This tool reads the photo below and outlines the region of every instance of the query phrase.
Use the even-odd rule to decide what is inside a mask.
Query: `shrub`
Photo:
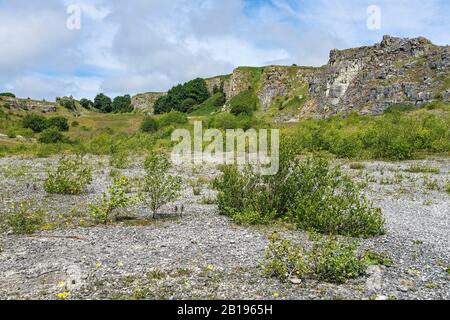
[[[38,140],[40,142],[46,144],[53,144],[65,141],[65,138],[63,134],[56,128],[52,127],[53,128],[46,129],[42,132]]]
[[[52,127],[56,128],[60,131],[67,131],[69,130],[69,126],[68,121],[66,118],[62,117],[52,117],[47,120],[47,128],[52,128]]]
[[[225,166],[221,168],[223,174],[213,181],[213,187],[218,190],[217,203],[219,208],[219,212],[232,218],[235,222],[243,224],[265,224],[270,222],[275,216],[275,209],[269,205],[270,194],[269,187],[261,182],[261,177],[254,173],[249,165],[242,173],[236,166]]]
[[[158,126],[160,127],[164,127],[174,125],[183,125],[188,123],[188,119],[186,115],[180,112],[175,111],[162,115],[158,122]]]
[[[28,207],[22,204],[15,208],[15,205],[13,205],[14,212],[6,218],[6,225],[11,229],[14,234],[22,235],[25,234],[31,234],[41,229],[45,223],[46,219],[46,213],[41,210],[33,211]]]
[[[76,109],[76,104],[74,99],[70,98],[62,98],[57,100],[61,106],[71,111],[77,110]]]
[[[127,167],[128,163],[128,158],[129,156],[127,152],[123,151],[119,152],[117,152],[113,153],[110,157],[110,166],[111,166],[118,169],[124,169]]]
[[[148,204],[152,212],[154,218],[161,207],[176,198],[181,188],[181,179],[178,177],[170,174],[171,165],[169,161],[163,154],[157,153],[146,158],[145,165],[146,174],[144,180],[144,188],[143,201]]]
[[[54,194],[58,194],[77,195],[82,194],[85,190],[86,186],[92,182],[92,169],[84,164],[82,155],[72,158],[62,157],[59,161],[57,170],[54,172],[49,172],[46,180],[44,184],[44,188],[47,193]]]
[[[344,283],[349,279],[355,278],[363,274],[367,266],[364,259],[358,256],[355,244],[343,243],[333,239],[317,243],[316,243],[311,253],[312,264],[314,265],[314,272],[317,279],[324,281],[331,282]]]
[[[141,124],[140,130],[143,132],[148,133],[153,133],[157,131],[158,129],[158,121],[153,117],[146,117]]]
[[[230,113],[237,116],[240,115],[245,115],[249,116],[252,115],[254,108],[251,106],[238,104],[231,107]]]
[[[294,277],[300,278],[311,272],[309,264],[307,252],[299,245],[294,245],[290,240],[282,239],[275,232],[270,238],[270,243],[265,254],[265,261],[263,267],[263,272],[266,276],[273,277],[284,280]]]
[[[216,178],[213,185],[218,192],[218,204],[220,212],[231,217],[235,220],[240,221],[242,216],[251,217],[252,222],[265,223],[277,217],[285,219],[303,229],[314,230],[325,233],[367,237],[383,234],[384,221],[380,209],[373,208],[362,194],[361,187],[357,186],[353,181],[338,168],[330,168],[328,162],[322,159],[316,159],[298,160],[295,156],[288,154],[280,154],[280,170],[276,176],[261,176],[250,169],[241,172],[234,166],[222,167],[222,175]]]
[[[332,238],[325,240],[319,239],[315,241],[311,250],[307,250],[300,245],[294,244],[289,240],[281,239],[277,234],[273,234],[270,239],[270,244],[266,250],[265,259],[263,263],[263,273],[268,276],[277,278],[283,281],[292,278],[304,278],[309,277],[328,282],[344,283],[349,279],[356,278],[364,273],[368,265],[366,259],[358,255],[356,249],[356,243],[344,243]]]
[[[135,201],[126,195],[129,187],[130,186],[129,179],[125,177],[113,177],[113,184],[107,187],[107,192],[102,194],[101,198],[98,199],[98,204],[89,204],[89,211],[90,215],[96,223],[106,224],[113,221],[114,217],[112,217],[113,213],[118,209],[127,207]]]
[[[338,168],[330,168],[329,164],[324,159],[308,159],[304,161],[297,161],[290,168],[290,176],[283,176],[283,185],[275,188],[280,189],[281,209],[286,211],[286,216],[288,220],[307,230],[311,229],[328,234],[338,234],[352,236],[362,236],[366,237],[379,235],[383,233],[384,220],[380,209],[373,208],[362,193],[362,189]]]
[[[47,121],[45,117],[38,115],[31,114],[27,114],[23,119],[22,122],[22,126],[23,128],[27,128],[32,130],[36,133],[40,133],[41,132],[47,128]]]
[[[445,190],[450,196],[450,181],[447,181],[445,186]]]

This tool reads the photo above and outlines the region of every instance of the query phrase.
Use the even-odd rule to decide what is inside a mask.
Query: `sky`
[[[18,0],[0,0],[0,91],[14,92],[19,97],[53,100],[59,95],[93,99],[100,91],[112,96],[153,91],[165,91],[176,84],[196,78],[230,73],[238,66],[259,66],[273,64],[319,66],[327,63],[330,50],[369,45],[380,42],[384,34],[406,37],[423,36],[440,45],[450,45],[450,1],[446,0],[218,0],[52,0],[39,1]]]

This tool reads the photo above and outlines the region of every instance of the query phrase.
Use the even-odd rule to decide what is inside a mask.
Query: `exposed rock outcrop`
[[[371,46],[342,50],[331,50],[329,62],[325,66],[318,68],[291,66],[239,67],[230,75],[205,79],[211,93],[214,87],[222,85],[228,101],[245,91],[252,90],[259,101],[261,113],[268,113],[277,121],[291,122],[304,118],[319,118],[354,112],[373,115],[379,114],[394,104],[410,104],[419,106],[437,99],[445,101],[450,101],[450,46],[436,46],[426,39],[421,37],[411,39],[385,36],[381,43]],[[136,109],[152,112],[154,103],[163,93],[147,93],[133,97],[133,104]]]
[[[434,99],[448,99],[450,68],[450,46],[441,47],[433,45],[429,40],[420,37],[412,39],[397,38],[385,36],[382,42],[373,46],[339,51],[334,49],[330,55],[329,63],[310,79],[309,88],[310,98],[314,100],[309,110],[303,110],[302,116],[328,116],[340,113],[349,113],[355,111],[364,114],[379,114],[393,104],[405,103],[419,105],[430,102]]]
[[[162,93],[150,92],[148,93],[144,93],[136,95],[132,97],[132,104],[133,108],[142,112],[154,113],[154,105],[157,100],[161,97],[165,95],[166,95],[166,93]]]
[[[27,111],[38,111],[44,113],[52,113],[57,111],[56,103],[44,101],[39,101],[28,99],[21,99],[9,97],[2,97],[1,99],[2,105],[10,108],[22,110]]]

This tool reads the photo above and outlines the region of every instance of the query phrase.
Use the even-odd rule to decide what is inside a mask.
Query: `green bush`
[[[64,136],[57,128],[53,127],[44,130],[41,134],[38,140],[40,143],[47,144],[53,144],[61,142],[63,142],[66,140]]]
[[[47,193],[54,194],[79,195],[85,191],[86,186],[92,182],[92,169],[84,164],[83,157],[78,155],[77,157],[73,158],[62,157],[59,161],[56,171],[47,173],[49,174],[44,184],[44,188]]]
[[[344,283],[349,279],[355,278],[364,273],[367,267],[364,259],[358,256],[355,244],[343,243],[331,238],[330,240],[320,242],[315,244],[311,254],[312,263],[314,266],[314,272],[317,279],[329,282]]]
[[[367,237],[379,235],[384,232],[384,221],[380,209],[373,208],[363,195],[361,188],[338,168],[331,168],[327,161],[320,159],[314,159],[300,160],[285,150],[280,159],[280,170],[276,176],[261,176],[248,168],[242,172],[233,166],[226,166],[222,168],[222,175],[215,179],[213,185],[219,193],[217,199],[220,212],[240,222],[248,220],[254,223],[265,223],[276,218],[282,218],[294,224],[303,229],[319,231],[328,234],[336,234]]]
[[[175,111],[162,115],[158,122],[158,126],[162,128],[163,127],[174,125],[184,125],[188,123],[188,119],[186,115],[183,113]]]
[[[270,238],[270,243],[265,254],[265,261],[263,264],[263,272],[266,276],[273,277],[283,280],[286,280],[293,277],[300,278],[311,273],[310,266],[308,259],[308,253],[304,250],[302,246],[293,244],[290,240],[282,239],[275,232]]]
[[[429,153],[444,152],[450,152],[450,115],[443,106],[443,111],[439,115],[425,110],[419,110],[414,112],[404,113],[397,110],[390,111],[378,117],[368,116],[360,116],[353,114],[346,118],[334,117],[324,120],[303,120],[294,133],[288,132],[291,140],[296,140],[302,150],[311,151],[327,151],[341,157],[359,159],[374,159],[405,160],[414,158],[416,154],[425,152]]]
[[[7,217],[6,222],[6,226],[10,228],[14,234],[22,235],[25,234],[31,234],[41,229],[45,223],[47,214],[41,210],[31,210],[29,207],[22,204],[16,208],[14,203],[13,207],[14,212]]]
[[[32,130],[34,131],[32,132],[39,133],[46,129],[48,126],[46,118],[42,116],[33,114],[27,114],[22,120],[22,126],[23,128],[27,128]]]
[[[266,276],[275,277],[283,281],[288,279],[295,278],[299,279],[308,277],[327,282],[344,283],[350,279],[356,278],[363,274],[368,266],[367,261],[364,257],[360,257],[357,252],[355,243],[344,243],[332,238],[325,240],[316,240],[313,245],[312,249],[308,250],[299,245],[293,244],[290,240],[286,240],[279,237],[277,233],[270,237],[270,244],[266,250],[265,259],[263,263],[263,272]]]
[[[232,114],[236,116],[243,115],[251,116],[254,110],[254,108],[250,106],[246,105],[237,104],[233,106],[232,105],[230,112]]]
[[[317,231],[328,234],[338,234],[352,236],[362,236],[367,237],[379,235],[383,233],[384,220],[380,209],[374,208],[366,199],[360,187],[338,168],[331,168],[327,161],[320,159],[310,159],[303,161],[297,161],[292,164],[289,176],[282,176],[284,183],[276,187],[280,191],[279,196],[282,201],[280,210],[286,210],[286,218],[303,229]]]
[[[124,169],[127,167],[129,160],[129,156],[127,152],[123,151],[118,151],[120,152],[114,152],[110,157],[110,166],[111,166],[118,169]]]
[[[141,124],[140,129],[142,132],[149,133],[155,133],[158,129],[158,121],[153,117],[146,117]]]
[[[144,165],[146,173],[144,180],[144,193],[142,199],[149,207],[153,215],[153,219],[157,214],[159,209],[164,205],[176,198],[181,188],[181,178],[170,173],[171,163],[162,153],[156,153],[147,157]]]
[[[69,126],[68,121],[66,118],[62,117],[52,117],[47,120],[47,128],[52,128],[52,127],[56,128],[60,131],[67,132],[65,131],[69,131]]]

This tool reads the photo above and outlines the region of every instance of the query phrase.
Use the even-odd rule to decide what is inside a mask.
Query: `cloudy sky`
[[[372,44],[381,40],[383,34],[412,37],[423,35],[437,44],[450,44],[450,0],[207,0],[49,0],[41,1],[19,0],[0,0],[0,91],[11,91],[22,97],[53,100],[57,96],[69,95],[92,98],[100,91],[112,96],[129,93],[166,90],[175,84],[195,78],[229,73],[237,66],[244,65],[291,64],[320,66],[327,62],[330,50]],[[374,4],[380,9],[380,28],[377,28],[376,12],[367,9]],[[80,29],[76,25],[78,8],[81,14]]]

